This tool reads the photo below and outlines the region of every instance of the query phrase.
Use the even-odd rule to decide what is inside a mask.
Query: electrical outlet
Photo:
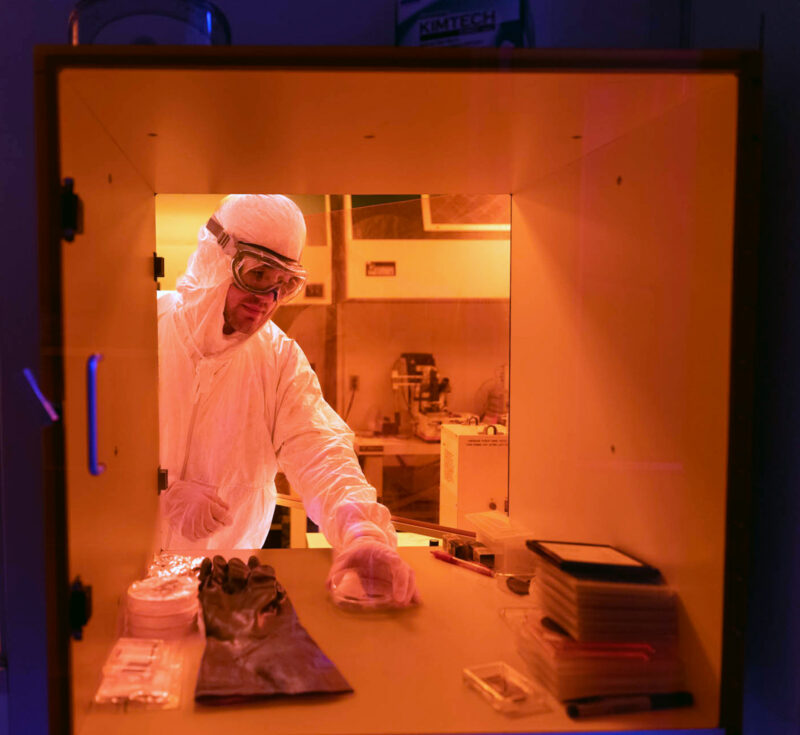
[[[357,391],[359,388],[359,375],[350,375],[350,391]]]
[[[308,283],[305,287],[305,296],[308,298],[322,298],[324,295],[324,284],[320,283]]]

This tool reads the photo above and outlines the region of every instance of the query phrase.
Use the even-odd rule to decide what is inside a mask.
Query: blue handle
[[[101,475],[106,469],[105,464],[98,462],[98,432],[97,409],[97,372],[98,364],[102,358],[102,354],[96,353],[90,356],[87,361],[87,397],[88,427],[88,458],[89,470],[92,475]]]

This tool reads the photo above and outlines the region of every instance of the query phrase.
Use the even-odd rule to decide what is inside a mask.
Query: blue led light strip
[[[97,410],[97,372],[98,364],[102,358],[102,354],[96,353],[90,356],[87,361],[87,392],[88,458],[89,470],[92,475],[100,475],[107,469],[103,463],[98,462],[98,433]]]

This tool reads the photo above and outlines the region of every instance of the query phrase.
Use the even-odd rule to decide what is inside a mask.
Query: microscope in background
[[[477,414],[453,412],[447,408],[447,396],[451,389],[449,378],[440,376],[432,353],[403,353],[393,366],[391,374],[392,386],[396,401],[395,414],[398,425],[403,424],[399,416],[405,411],[413,424],[413,433],[422,440],[432,442],[440,441],[442,424],[461,424],[478,423]]]

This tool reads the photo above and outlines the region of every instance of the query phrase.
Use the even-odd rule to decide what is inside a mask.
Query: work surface
[[[522,599],[502,590],[494,579],[434,559],[426,548],[401,548],[401,553],[415,569],[422,603],[414,609],[390,613],[361,614],[344,612],[330,603],[324,585],[331,553],[328,549],[262,550],[254,552],[263,562],[271,564],[290,595],[302,624],[352,685],[355,693],[331,698],[319,697],[284,698],[246,706],[204,707],[194,704],[193,689],[204,643],[200,634],[187,641],[181,708],[171,711],[93,711],[85,720],[78,735],[128,735],[150,733],[177,735],[316,734],[547,732],[698,727],[703,725],[696,709],[609,717],[575,723],[565,716],[563,706],[548,697],[550,712],[514,718],[497,713],[477,694],[463,685],[462,670],[469,666],[502,660],[527,673],[515,649],[512,635],[500,616],[501,608],[519,606]],[[225,553],[247,559],[248,552]]]

